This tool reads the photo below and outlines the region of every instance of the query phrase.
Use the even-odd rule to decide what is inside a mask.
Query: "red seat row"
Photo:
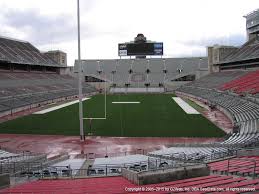
[[[219,89],[224,90],[231,90],[237,93],[245,93],[247,92],[251,94],[255,94],[259,92],[259,70],[252,72],[240,77],[240,78],[234,80],[224,84],[225,85],[220,86]]]
[[[5,189],[0,191],[0,193],[32,193],[37,194],[42,193],[61,194],[78,194],[85,193],[92,194],[105,193],[109,194],[124,193],[171,193],[169,192],[178,193],[206,193],[217,192],[216,188],[225,189],[222,191],[229,191],[226,189],[230,188],[253,187],[257,190],[259,189],[259,179],[249,180],[243,177],[236,178],[232,176],[210,175],[211,176],[206,176],[187,179],[156,184],[144,185],[143,187],[135,185],[130,182],[122,177],[113,177],[95,178],[56,180],[40,180],[19,185],[12,188]],[[144,188],[162,189],[158,192],[153,191],[153,192],[131,191],[131,189],[138,188]],[[243,193],[241,192],[235,191],[230,193]],[[211,188],[208,190],[204,190],[204,188]]]

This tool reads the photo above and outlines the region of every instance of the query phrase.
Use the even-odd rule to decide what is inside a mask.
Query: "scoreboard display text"
[[[155,55],[163,55],[163,43],[159,42],[161,43],[123,43],[118,45],[118,55],[121,56],[138,56]]]

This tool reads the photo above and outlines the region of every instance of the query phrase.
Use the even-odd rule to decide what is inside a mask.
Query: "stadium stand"
[[[234,71],[226,71],[210,74],[200,79],[182,86],[176,90],[176,94],[179,94],[195,98],[207,104],[212,108],[216,107],[228,115],[234,126],[237,126],[238,130],[233,132],[225,141],[214,144],[210,148],[210,145],[204,145],[201,147],[173,147],[160,150],[149,153],[149,156],[160,157],[172,157],[188,160],[195,160],[195,158],[199,159],[208,160],[225,155],[229,155],[233,150],[229,150],[229,146],[233,147],[233,145],[246,146],[258,141],[259,133],[258,123],[259,119],[259,104],[244,97],[237,95],[234,93],[228,92],[221,90],[224,86],[229,86],[229,83],[237,83],[237,80],[246,79],[252,77],[256,80],[255,76],[258,71],[243,71],[245,70],[238,71],[232,70]]]
[[[95,193],[108,193],[112,194],[117,193],[147,193],[147,192],[147,190],[143,191],[141,186],[135,185],[125,179],[121,177],[106,177],[104,178],[90,178],[86,179],[64,180],[43,180],[35,181],[24,184],[11,188],[0,191],[0,193],[10,192],[11,193],[53,193]],[[259,179],[250,180],[242,177],[225,176],[215,175],[206,176],[193,178],[157,184],[145,185],[145,188],[149,189],[156,188],[161,188],[161,189],[166,187],[168,191],[163,190],[153,191],[148,192],[149,193],[166,193],[170,192],[177,193],[209,193],[219,191],[217,188],[222,188],[223,192],[227,188],[236,188],[247,187],[254,191],[258,191],[259,187],[258,188]],[[200,191],[190,190],[195,187],[200,189]],[[234,192],[230,192],[231,193],[243,193],[246,191],[238,191]],[[205,188],[203,190],[199,188]]]
[[[221,157],[229,155],[231,150],[227,148],[223,147],[211,147],[207,146],[199,147],[189,147],[185,146],[187,147],[171,147],[160,150],[154,151],[147,154],[150,156],[161,158],[170,158],[185,161],[197,161],[202,160],[200,161],[216,159],[217,157]]]
[[[239,61],[244,61],[252,59],[258,58],[259,52],[258,50],[259,46],[258,37],[254,37],[248,41],[238,49],[238,50],[231,53],[225,57],[221,63],[221,64],[225,63],[229,63]]]
[[[248,72],[244,71],[222,71],[224,72],[220,72],[212,73],[197,80],[186,85],[190,85],[194,87],[209,88],[216,88],[221,85],[240,77],[241,76],[246,74]]]
[[[234,92],[239,94],[242,93],[246,93],[255,94],[259,92],[259,86],[258,88],[259,82],[259,70],[252,72],[245,74],[247,75],[242,76],[239,78],[232,81],[226,83],[222,86],[219,88],[224,91],[226,90],[230,90]]]
[[[66,75],[51,74],[41,73],[10,73],[0,72],[0,77],[3,77],[0,81],[0,86],[1,90],[0,95],[0,112],[5,112],[11,110],[14,114],[15,109],[32,105],[39,106],[39,104],[56,99],[65,98],[71,96],[76,96],[78,92],[77,85],[78,85],[77,80],[70,76]],[[83,93],[85,94],[90,93],[95,91],[95,89],[89,85],[83,82]]]
[[[42,54],[38,49],[28,42],[4,37],[0,37],[0,116],[8,115],[17,112],[33,108],[45,104],[54,100],[64,100],[68,97],[77,96],[78,92],[77,80],[71,76],[60,72],[65,71],[66,67],[58,64],[46,55]],[[97,90],[83,82],[83,94],[88,94]]]
[[[128,84],[127,88],[128,87],[135,88],[140,88],[147,87],[156,88],[160,87],[159,85],[169,82],[179,76],[179,74],[192,74],[200,68],[207,68],[207,57],[195,57],[191,58],[177,58],[157,59],[153,58],[149,59],[138,59],[102,60],[103,61],[95,60],[82,60],[84,75],[108,80],[109,82],[117,87],[122,88]],[[77,60],[75,63],[75,71],[77,68]]]
[[[26,151],[15,151],[15,153],[1,149],[0,150],[0,175],[5,173],[14,174],[15,174],[24,170],[25,169],[29,170],[29,166],[32,166],[36,164],[36,163],[43,162],[47,160],[45,154],[37,154]]]
[[[234,158],[226,160],[215,162],[209,163],[210,168],[212,172],[214,172],[234,174],[241,176],[251,175],[256,176],[259,174],[259,168],[258,164],[259,158],[258,156],[251,156],[247,157],[242,157]]]
[[[45,55],[44,55],[36,48],[31,44],[28,42],[23,41],[4,37],[0,37],[0,61],[4,61],[9,63],[26,64],[36,65],[60,66],[50,58]]]
[[[234,132],[230,138],[221,144],[241,144],[245,143],[247,144],[252,143],[249,141],[253,141],[258,138],[258,129],[259,109],[259,105],[255,103],[238,96],[236,96],[222,92],[211,89],[197,88],[189,86],[186,86],[179,89],[178,91],[182,93],[189,94],[193,96],[197,97],[202,100],[204,100],[212,106],[217,106],[225,110],[233,121],[234,125],[237,125],[239,128],[238,132]]]
[[[8,152],[4,150],[0,150],[0,159],[3,160],[4,159],[14,157],[19,155],[17,154]]]

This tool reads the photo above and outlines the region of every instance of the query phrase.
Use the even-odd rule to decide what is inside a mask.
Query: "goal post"
[[[105,75],[104,77],[104,82],[105,80],[104,87],[104,113],[103,117],[83,117],[84,120],[103,120],[107,119],[107,81]]]

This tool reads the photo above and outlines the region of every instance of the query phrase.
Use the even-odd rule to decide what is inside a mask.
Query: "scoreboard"
[[[161,42],[157,43],[157,42],[153,43],[123,43],[118,45],[118,55],[121,56],[138,56],[155,55],[163,55],[163,43]]]

